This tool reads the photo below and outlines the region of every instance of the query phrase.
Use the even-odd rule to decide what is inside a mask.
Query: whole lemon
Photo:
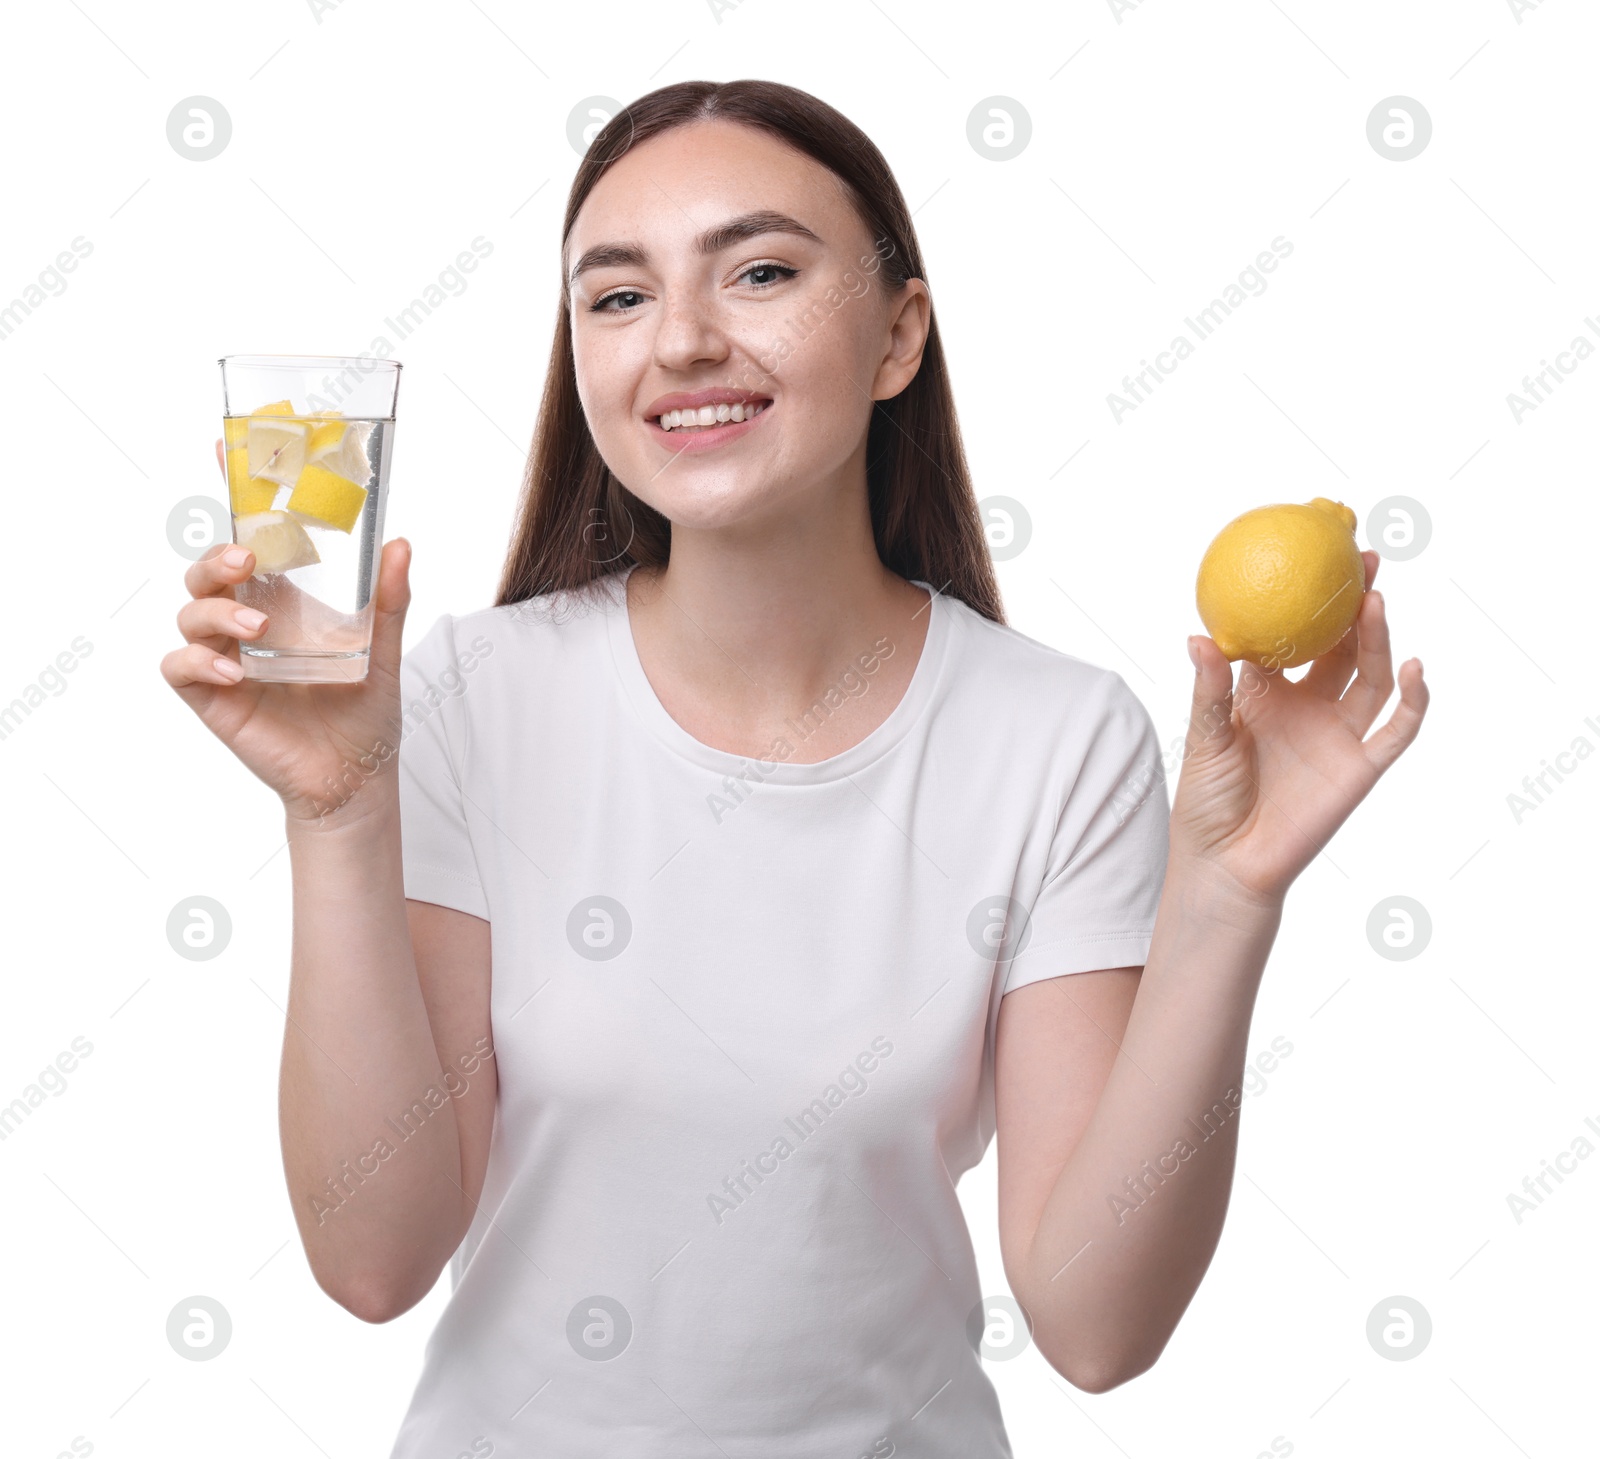
[[[1319,497],[1306,504],[1275,504],[1248,511],[1228,523],[1211,543],[1201,562],[1196,587],[1197,607],[1208,632],[1228,660],[1246,659],[1269,668],[1293,668],[1332,649],[1354,622],[1365,589],[1364,564],[1354,536],[1357,516],[1343,503]]]

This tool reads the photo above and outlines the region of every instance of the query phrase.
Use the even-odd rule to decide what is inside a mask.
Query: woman
[[[360,1318],[385,1322],[415,1305],[451,1261],[453,1287],[394,1455],[480,1454],[1009,1455],[1009,1442],[975,1342],[987,1319],[954,1183],[999,1132],[1001,1242],[1007,1276],[1043,1356],[1077,1387],[1100,1393],[1148,1369],[1172,1333],[1216,1248],[1231,1183],[1241,1073],[1253,1001],[1290,883],[1417,733],[1427,698],[1418,661],[1403,665],[1394,717],[1365,739],[1394,685],[1381,598],[1368,592],[1354,631],[1298,681],[1231,669],[1209,637],[1188,640],[1196,671],[1187,755],[1171,816],[1150,716],[1120,678],[1006,627],[964,460],[922,263],[901,193],[876,147],[831,107],[780,84],[670,85],[627,108],[596,137],[573,182],[563,233],[563,294],[524,503],[495,608],[440,620],[401,661],[410,546],[383,549],[371,674],[356,688],[240,684],[235,645],[263,631],[231,601],[252,560],[230,548],[194,564],[166,679],[285,804],[294,880],[294,944],[280,1105],[286,1175],[306,1253],[322,1288]]]

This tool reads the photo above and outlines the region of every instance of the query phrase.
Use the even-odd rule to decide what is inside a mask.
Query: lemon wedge
[[[365,448],[373,426],[370,422],[347,422],[340,420],[317,425],[312,429],[305,460],[358,485],[364,486],[370,479],[372,473]]]
[[[253,576],[260,577],[270,573],[279,573],[318,563],[321,559],[303,525],[287,511],[266,510],[237,517],[235,521],[235,542],[255,554],[256,566]]]
[[[294,485],[305,462],[307,444],[311,429],[309,423],[296,419],[253,416],[248,421],[246,437],[249,475],[284,485]]]
[[[341,420],[319,420],[312,427],[308,440],[307,451],[307,460],[311,462],[319,461],[332,451],[336,451],[342,443],[345,432],[345,423]]]
[[[324,525],[349,533],[359,518],[367,496],[365,487],[318,464],[307,464],[300,472],[287,504],[289,510]]]
[[[226,452],[227,475],[231,505],[234,515],[241,516],[263,512],[271,508],[278,488],[276,482],[263,478],[252,478],[248,473],[248,448],[240,443]]]

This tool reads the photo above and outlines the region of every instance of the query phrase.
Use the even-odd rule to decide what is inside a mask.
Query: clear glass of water
[[[261,639],[239,645],[245,679],[278,682],[359,682],[366,677],[370,653],[376,571],[381,542],[400,365],[397,361],[361,357],[252,355],[221,358],[224,398],[223,434],[233,541],[255,553],[255,573],[234,590],[238,601],[269,616]]]

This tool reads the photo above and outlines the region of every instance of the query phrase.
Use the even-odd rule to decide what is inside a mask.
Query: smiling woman
[[[449,1263],[452,1284],[392,1459],[429,1459],[479,1445],[516,1455],[1002,1458],[1011,1452],[981,1341],[991,1322],[955,1184],[998,1139],[1000,1252],[1038,1353],[1079,1388],[1101,1392],[1154,1363],[1198,1286],[1222,1228],[1240,1118],[1219,1119],[1175,1175],[1147,1178],[1143,1166],[1207,1111],[1236,1111],[1252,1005],[1288,885],[1416,733],[1427,697],[1415,660],[1401,669],[1401,707],[1365,739],[1394,684],[1381,598],[1368,592],[1351,635],[1296,681],[1233,678],[1215,642],[1190,639],[1196,671],[1183,777],[1171,812],[1151,717],[1121,678],[1007,626],[966,465],[925,269],[900,188],[871,139],[816,97],[772,82],[684,82],[641,97],[598,132],[574,179],[563,224],[555,337],[513,540],[494,606],[442,618],[401,658],[410,548],[384,548],[369,678],[358,686],[235,683],[230,647],[263,631],[231,601],[250,554],[195,562],[167,679],[284,801],[294,882],[294,946],[280,1098],[285,1170],[308,1262],[323,1288],[362,1319],[385,1322],[417,1304]],[[487,1050],[470,1087],[445,1102],[320,1224],[330,1169],[465,1049]],[[404,707],[427,697],[396,758],[318,818],[325,780],[368,746],[400,744]],[[434,697],[469,645],[478,667],[459,693]],[[1117,1220],[1135,1170],[1148,1180],[1134,1220]]]
[[[1004,618],[969,477],[920,252],[901,191],[880,152],[846,117],[796,89],[755,81],[667,87],[632,104],[595,137],[574,179],[563,224],[563,289],[518,526],[497,597],[502,604],[585,585],[634,563],[654,574],[709,509],[708,495],[734,471],[767,500],[786,497],[792,484],[822,494],[838,487],[840,471],[865,471],[876,559],[904,580],[926,579],[996,622]],[[770,463],[753,473],[712,453],[696,458],[696,474],[664,470],[673,444],[654,419],[664,407],[644,383],[688,349],[684,362],[715,385],[697,407],[756,397],[791,417],[765,449]],[[709,328],[723,336],[705,359],[695,359],[696,335]],[[732,446],[749,431],[712,430],[710,444]]]

